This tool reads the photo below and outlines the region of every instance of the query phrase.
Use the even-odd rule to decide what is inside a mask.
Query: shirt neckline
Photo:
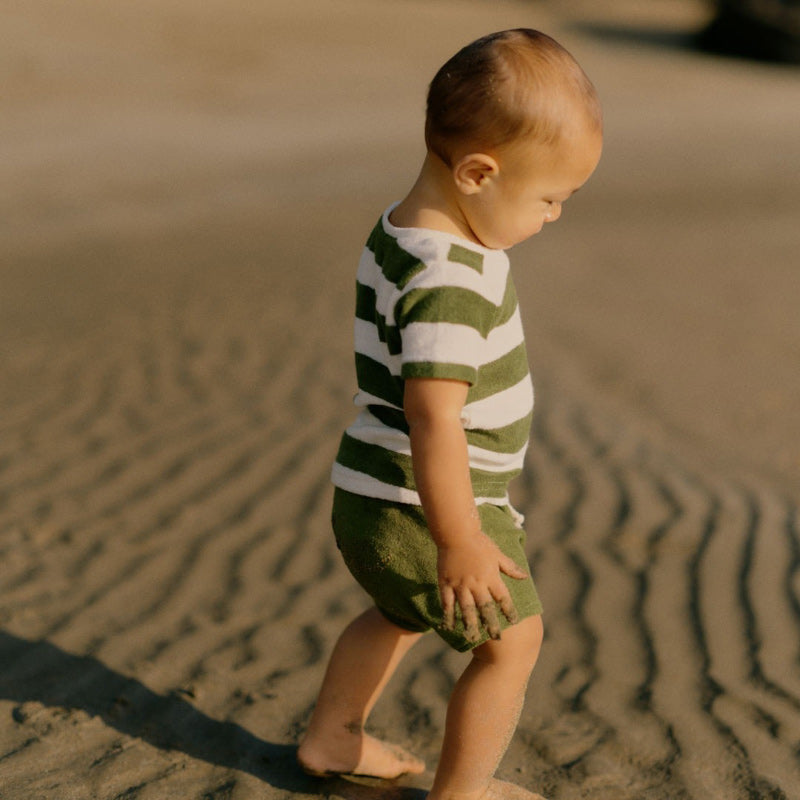
[[[456,234],[431,228],[417,227],[401,227],[393,225],[389,219],[391,213],[402,201],[396,201],[385,210],[382,216],[382,225],[385,232],[395,238],[403,236],[420,237],[424,236],[441,238],[486,255],[505,254],[504,250],[500,249],[488,248]]]

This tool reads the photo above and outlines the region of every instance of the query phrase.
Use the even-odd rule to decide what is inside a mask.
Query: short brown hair
[[[493,150],[524,136],[532,136],[545,145],[557,142],[568,119],[573,118],[576,108],[584,112],[589,123],[598,129],[602,128],[602,116],[595,88],[569,52],[548,35],[532,29],[521,28],[489,34],[464,47],[440,68],[430,85],[428,93],[425,138],[428,149],[450,166],[454,148],[464,145]]]

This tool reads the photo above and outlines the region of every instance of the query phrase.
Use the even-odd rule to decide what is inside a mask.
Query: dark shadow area
[[[705,28],[699,31],[678,31],[651,26],[608,24],[597,22],[576,22],[572,27],[583,33],[612,43],[699,52],[776,64],[793,65],[800,64],[800,6],[795,6],[785,21],[749,15],[733,7],[724,6]]]
[[[581,33],[615,44],[647,46],[675,50],[692,50],[696,48],[696,33],[679,31],[652,26],[629,25],[585,21],[572,23],[570,27]]]
[[[421,800],[425,793],[415,788],[395,786],[355,784],[341,779],[323,780],[305,775],[295,761],[296,746],[263,741],[237,724],[215,720],[198,710],[179,693],[157,694],[137,680],[115,672],[93,657],[72,655],[45,641],[29,641],[5,632],[0,633],[0,698],[21,704],[12,714],[16,723],[24,724],[27,716],[22,704],[34,702],[53,708],[82,710],[124,735],[142,740],[159,749],[179,751],[191,757],[214,765],[250,773],[273,787],[290,792],[327,797],[333,795],[352,800],[369,800],[386,796],[387,787],[395,800]]]
[[[699,49],[712,53],[774,63],[800,64],[800,3],[787,0],[728,0],[720,3],[717,13],[708,26],[695,37]]]

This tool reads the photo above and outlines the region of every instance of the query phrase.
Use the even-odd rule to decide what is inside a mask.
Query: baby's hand
[[[497,605],[511,624],[516,623],[518,616],[509,592],[500,575],[501,572],[515,579],[524,579],[529,576],[487,536],[481,532],[450,547],[438,547],[438,573],[439,587],[444,613],[445,629],[454,629],[456,603],[460,608],[467,639],[472,642],[480,640],[480,622],[484,624],[491,639],[499,639],[501,631]]]

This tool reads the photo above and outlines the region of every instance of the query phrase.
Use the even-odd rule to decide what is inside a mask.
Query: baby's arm
[[[516,610],[500,573],[519,579],[527,578],[527,573],[501,551],[491,539],[483,533],[471,486],[466,438],[461,422],[461,413],[466,399],[468,383],[453,380],[414,378],[405,382],[404,409],[410,432],[412,459],[416,485],[430,530],[438,549],[438,577],[446,624],[451,629],[455,622],[455,605],[459,604],[468,640],[477,641],[480,637],[480,620],[484,623],[490,636],[495,639],[501,636],[495,601],[511,623],[516,621]]]

